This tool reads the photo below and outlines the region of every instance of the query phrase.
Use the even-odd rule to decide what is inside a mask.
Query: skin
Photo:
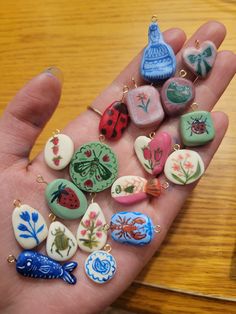
[[[39,209],[42,215],[46,218],[49,212],[44,197],[45,185],[36,182],[35,177],[40,174],[49,182],[57,178],[69,178],[68,169],[58,172],[50,169],[45,165],[42,153],[29,163],[29,155],[36,139],[53,113],[59,102],[61,91],[61,82],[58,78],[60,73],[55,69],[53,76],[48,72],[43,73],[34,78],[23,87],[7,107],[0,121],[0,165],[1,201],[2,207],[0,211],[0,236],[1,246],[0,273],[0,309],[5,313],[23,313],[40,313],[39,304],[45,304],[44,313],[79,313],[97,313],[113,302],[131,283],[161,244],[169,228],[195,184],[184,186],[172,185],[171,189],[163,193],[158,199],[153,199],[125,208],[114,202],[111,198],[109,189],[97,195],[95,200],[104,211],[107,221],[116,210],[132,210],[144,212],[151,217],[154,223],[161,225],[161,233],[157,235],[150,245],[142,248],[122,245],[114,242],[109,237],[108,241],[112,246],[112,254],[116,258],[118,266],[117,274],[111,281],[104,285],[96,285],[85,276],[83,269],[83,264],[88,254],[79,251],[74,258],[80,264],[73,273],[77,276],[78,282],[76,286],[69,286],[61,280],[47,281],[26,279],[16,274],[14,265],[6,263],[7,256],[12,253],[16,256],[20,253],[21,249],[15,241],[11,224],[11,217],[14,199],[19,199],[24,203]],[[199,105],[199,110],[206,110],[211,111],[235,74],[236,70],[236,57],[231,51],[220,51],[213,68],[207,79],[196,81],[196,101]],[[178,69],[183,69],[181,57],[183,46],[192,46],[197,38],[200,42],[211,39],[218,48],[224,39],[226,31],[222,24],[213,21],[202,25],[190,39],[185,43],[185,33],[179,29],[172,29],[164,32],[164,38],[173,48],[177,55]],[[143,135],[144,131],[130,125],[121,140],[116,143],[108,143],[117,155],[119,162],[119,176],[131,174],[147,176],[133,153],[132,144],[137,136]],[[123,71],[97,98],[92,105],[103,112],[107,105],[116,99],[120,99],[122,85],[129,84],[133,75],[139,85],[145,84],[139,76],[140,52]],[[98,129],[99,118],[93,111],[87,111],[69,124],[62,132],[70,136],[77,147],[84,143],[98,140]],[[192,148],[200,154],[207,167],[224,136],[228,123],[228,117],[223,113],[215,111],[212,115],[216,131],[216,137],[210,144],[197,148]],[[164,122],[158,130],[167,131],[175,138],[179,140],[178,127],[178,118],[172,118]],[[78,221],[64,222],[75,234],[78,225]],[[45,247],[43,243],[38,249],[45,253]],[[188,77],[193,80],[194,75]],[[145,135],[150,132],[145,130]]]

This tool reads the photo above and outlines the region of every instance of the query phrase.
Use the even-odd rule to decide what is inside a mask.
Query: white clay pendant
[[[47,255],[51,258],[57,261],[64,261],[68,260],[76,253],[77,249],[77,242],[74,236],[70,230],[64,225],[60,222],[56,221],[52,222],[49,228],[48,237],[46,243],[46,247]]]
[[[31,249],[39,245],[46,238],[48,233],[48,229],[44,219],[42,215],[35,209],[26,204],[22,205],[18,202],[16,202],[16,206],[13,212],[12,217],[12,223],[15,236],[18,243],[25,249]]]
[[[115,274],[117,268],[115,258],[109,253],[105,251],[100,250],[94,252],[90,254],[85,262],[85,271],[87,275],[90,279],[96,283],[101,284],[105,283],[113,278]]]
[[[204,172],[204,164],[201,157],[197,152],[190,150],[185,149],[181,149],[173,152],[168,158],[165,165],[164,172],[166,177],[172,182],[176,184],[182,185],[189,184],[194,182],[200,178]]]
[[[44,153],[44,158],[47,165],[51,168],[55,170],[59,170],[63,169],[69,164],[74,152],[74,146],[73,142],[70,137],[64,134],[56,134],[48,140],[45,146]]]
[[[88,252],[92,252],[101,249],[105,246],[107,239],[107,232],[103,228],[106,222],[104,215],[101,208],[97,203],[91,203],[88,208],[81,221],[80,222],[77,232],[77,241],[79,246],[81,250]]]

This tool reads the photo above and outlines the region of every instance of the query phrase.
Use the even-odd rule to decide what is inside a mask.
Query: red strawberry
[[[59,166],[60,162],[60,160],[63,158],[60,156],[56,156],[58,157],[53,158],[53,161],[56,166]]]
[[[50,142],[51,142],[55,145],[58,145],[59,141],[59,138],[55,136],[54,136]]]
[[[59,150],[59,146],[53,146],[52,149],[54,155],[57,155]]]
[[[79,208],[80,204],[80,202],[76,194],[71,188],[67,187],[62,183],[58,186],[58,190],[52,193],[53,199],[52,197],[51,203],[55,201],[56,199],[58,204],[69,209],[75,209]]]

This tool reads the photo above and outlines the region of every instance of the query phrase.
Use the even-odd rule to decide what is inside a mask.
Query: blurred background
[[[147,43],[147,31],[151,16],[156,14],[162,31],[175,26],[184,29],[188,37],[203,23],[212,19],[221,21],[226,26],[228,34],[220,49],[236,50],[236,1],[198,0],[135,1],[113,0],[95,1],[69,0],[51,0],[33,1],[28,0],[6,1],[1,0],[0,5],[0,113],[19,88],[28,80],[48,67],[54,65],[60,68],[64,74],[64,83],[62,96],[58,109],[38,140],[32,153],[32,157],[42,149],[47,139],[56,128],[62,129],[66,124],[84,110],[92,101],[114,78]],[[236,104],[236,85],[234,80],[219,101],[215,110],[224,110],[230,116],[230,126],[224,141],[207,172],[177,218],[164,244],[132,285],[113,306],[118,313],[122,313],[120,309],[131,310],[136,313],[223,313],[236,313],[236,198]]]

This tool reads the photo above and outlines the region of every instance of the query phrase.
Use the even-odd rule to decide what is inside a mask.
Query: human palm
[[[116,276],[109,283],[102,285],[98,285],[89,280],[84,273],[83,266],[87,254],[79,250],[73,258],[78,262],[78,267],[74,272],[78,280],[76,286],[69,286],[61,280],[34,280],[22,278],[15,272],[14,267],[6,262],[8,255],[13,253],[16,257],[21,251],[14,238],[11,223],[11,217],[14,199],[20,199],[22,203],[27,204],[38,209],[43,216],[47,217],[49,212],[44,197],[45,185],[36,182],[36,176],[40,173],[48,183],[57,178],[64,178],[69,179],[68,169],[61,171],[55,171],[50,169],[45,165],[42,153],[29,163],[28,157],[36,139],[56,107],[60,98],[61,84],[57,77],[45,72],[34,78],[19,92],[6,109],[0,122],[0,140],[1,144],[0,157],[1,202],[0,221],[0,230],[1,252],[0,308],[9,313],[40,313],[43,307],[44,313],[98,313],[108,305],[112,303],[131,282],[157,249],[164,238],[169,227],[181,208],[182,205],[193,188],[194,184],[186,186],[171,185],[170,189],[164,192],[158,199],[154,198],[134,205],[125,207],[117,204],[112,200],[109,189],[97,194],[95,200],[104,211],[107,221],[116,211],[125,210],[133,210],[145,213],[151,217],[154,223],[161,225],[161,233],[157,235],[152,243],[144,247],[133,247],[116,243],[108,236],[108,241],[112,246],[112,254],[116,258],[118,267]],[[199,104],[199,108],[210,112],[236,72],[236,59],[233,53],[225,51],[219,53],[211,73],[207,79],[196,81],[196,96],[195,101]],[[121,139],[117,142],[108,143],[116,153],[119,163],[119,176],[126,175],[135,175],[146,176],[133,151],[133,143],[137,136],[147,134],[152,130],[138,130],[134,125],[130,125]],[[92,105],[102,112],[113,101],[121,98],[123,85],[130,85],[131,76],[135,77],[138,85],[144,84],[139,75],[140,53],[106,90],[101,93]],[[69,135],[72,139],[76,148],[85,143],[98,140],[98,128],[99,118],[93,111],[87,111],[70,123],[62,132]],[[218,147],[226,131],[228,122],[226,115],[218,112],[212,114],[213,119],[216,130],[216,137],[210,144],[194,149],[199,152],[206,166],[207,166]],[[211,22],[202,26],[185,45],[193,45],[197,38],[200,42],[211,39],[218,48],[225,36],[225,28],[217,22]],[[177,56],[177,66],[178,70],[182,69],[181,52],[185,39],[184,33],[178,29],[172,29],[164,33],[165,40],[172,46]],[[180,142],[178,131],[178,118],[172,118],[165,121],[157,131],[164,130],[170,133],[175,141]],[[75,233],[78,225],[78,221],[65,221],[66,225]],[[39,246],[41,253],[45,251],[44,243]],[[161,180],[165,181],[164,175]],[[192,75],[190,79],[195,80]]]

